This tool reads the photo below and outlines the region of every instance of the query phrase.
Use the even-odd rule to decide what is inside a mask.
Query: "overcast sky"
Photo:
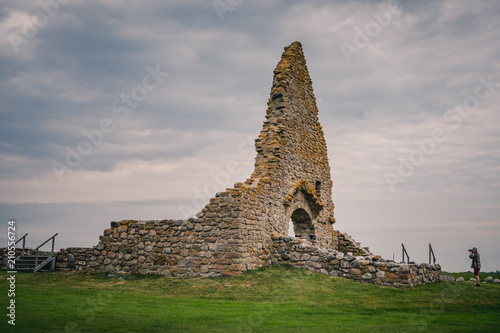
[[[34,247],[58,231],[56,247],[93,246],[112,220],[186,218],[200,210],[215,193],[251,176],[255,154],[253,142],[262,128],[274,70],[286,45],[298,40],[302,43],[318,104],[320,121],[325,134],[332,171],[336,229],[346,232],[378,254],[401,261],[401,243],[405,244],[412,261],[427,262],[429,242],[445,271],[467,271],[470,266],[467,250],[475,245],[482,255],[483,271],[500,270],[500,66],[500,3],[496,1],[271,1],[229,0],[139,1],[46,0],[40,1],[0,1],[0,219],[3,223],[0,246],[6,246],[7,219],[16,218],[18,235],[29,233],[27,245]]]

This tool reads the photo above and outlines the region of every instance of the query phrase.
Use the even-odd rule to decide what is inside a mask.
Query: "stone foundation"
[[[244,263],[245,255],[237,252],[226,252],[221,258],[220,249],[214,229],[203,228],[197,219],[185,220],[139,221],[132,220],[113,223],[111,229],[106,229],[98,245],[92,248],[70,248],[61,250],[58,255],[56,268],[64,270],[71,269],[100,272],[117,273],[135,273],[165,275],[180,277],[234,275],[249,269]],[[267,265],[286,265],[318,273],[347,278],[367,283],[393,287],[409,287],[439,281],[441,273],[440,265],[397,263],[391,260],[385,260],[371,253],[345,234],[340,237],[342,245],[353,251],[344,252],[340,249],[321,248],[317,241],[276,235],[272,235],[272,245],[267,252],[260,243],[255,245],[255,250],[262,259],[262,264],[256,268]]]

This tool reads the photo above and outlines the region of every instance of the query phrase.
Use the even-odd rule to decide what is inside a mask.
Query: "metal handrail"
[[[25,239],[28,234],[27,232],[26,234],[19,239],[15,242],[15,245],[22,240],[23,240],[22,256],[23,255],[25,254]]]
[[[51,239],[53,240],[52,245],[52,252],[54,252],[54,247],[55,237],[59,234],[57,233],[51,237],[44,242],[35,249],[35,251],[38,251],[40,247],[41,247],[51,240]]]
[[[40,247],[41,247],[51,240],[52,240],[52,249],[51,253],[55,252],[54,251],[54,249],[55,237],[59,234],[57,233],[51,237],[44,242],[35,249],[36,254],[35,261],[35,267],[39,266],[38,265],[38,261],[39,251]]]
[[[431,243],[429,243],[429,264],[431,264],[431,253],[432,255],[433,262],[434,264],[436,263],[436,259],[432,248]]]
[[[402,250],[402,262],[405,262],[405,255],[406,253],[407,261],[409,264],[410,262],[410,261],[408,253],[405,248],[404,244],[402,243],[401,242]]]

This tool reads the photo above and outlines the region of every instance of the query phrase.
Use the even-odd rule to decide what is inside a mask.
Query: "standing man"
[[[476,278],[477,282],[476,286],[480,286],[479,272],[481,267],[480,256],[478,252],[476,247],[474,247],[470,250],[469,251],[470,253],[469,258],[472,259],[472,263],[471,268],[475,269],[474,270],[474,274]]]

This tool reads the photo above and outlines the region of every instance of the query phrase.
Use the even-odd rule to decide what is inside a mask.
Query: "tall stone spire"
[[[322,128],[318,120],[318,111],[310,77],[307,68],[302,46],[299,42],[293,42],[285,50],[274,72],[273,82],[264,124],[261,133],[255,141],[257,153],[254,172],[251,178],[246,181],[247,185],[268,190],[273,193],[269,196],[277,204],[270,207],[270,224],[273,230],[279,234],[285,234],[290,220],[296,210],[301,210],[297,215],[303,215],[302,220],[311,220],[306,223],[309,229],[306,233],[300,218],[294,222],[295,229],[301,229],[300,236],[314,238],[324,245],[332,246],[333,204],[331,198],[332,185],[326,145]]]

